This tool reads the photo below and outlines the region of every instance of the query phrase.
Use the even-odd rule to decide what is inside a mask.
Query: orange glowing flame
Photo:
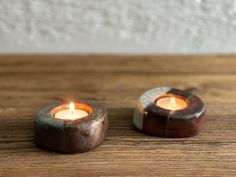
[[[75,105],[72,101],[69,105],[69,108],[72,115],[74,114]]]
[[[176,105],[176,100],[173,96],[170,100],[170,104],[174,105],[175,103]]]

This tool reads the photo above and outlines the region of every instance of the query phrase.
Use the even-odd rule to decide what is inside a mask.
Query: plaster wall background
[[[236,54],[236,0],[0,0],[0,53],[68,53],[121,54]]]

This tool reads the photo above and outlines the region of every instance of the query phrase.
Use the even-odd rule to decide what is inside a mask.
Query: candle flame
[[[171,105],[172,104],[176,104],[176,100],[173,96],[170,100]]]
[[[74,113],[75,105],[72,101],[69,105],[70,111],[73,116]]]

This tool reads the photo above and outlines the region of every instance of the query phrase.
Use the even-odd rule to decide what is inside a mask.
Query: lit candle
[[[82,118],[88,116],[88,112],[85,112],[87,111],[81,109],[77,109],[76,110],[75,105],[72,101],[69,105],[69,108],[67,109],[62,110],[58,112],[56,112],[55,117],[55,118],[67,120],[73,120]]]
[[[133,124],[137,129],[149,134],[156,136],[179,138],[195,136],[202,130],[204,122],[205,116],[205,108],[204,104],[200,98],[189,91],[166,87],[159,87],[148,90],[142,94],[138,101],[133,117]]]
[[[186,101],[180,98],[172,96],[165,96],[167,97],[163,97],[159,99],[156,101],[156,105],[164,109],[176,111],[174,110],[180,110],[186,108],[187,106],[188,105]]]
[[[108,114],[106,108],[98,102],[86,100],[79,100],[73,103],[69,103],[64,101],[52,104],[42,109],[37,113],[36,118],[34,124],[34,141],[37,146],[59,152],[68,153],[74,153],[85,152],[93,149],[102,143],[105,138],[109,123],[108,122]]]

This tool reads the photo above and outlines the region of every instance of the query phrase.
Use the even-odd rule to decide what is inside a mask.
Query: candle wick
[[[71,105],[68,107],[70,107],[70,111],[73,116],[74,112],[74,108],[75,106],[73,102],[69,104]]]
[[[74,114],[74,110],[72,108],[70,111],[72,115]]]
[[[175,104],[176,102],[175,98],[173,96],[170,101],[171,104]]]

